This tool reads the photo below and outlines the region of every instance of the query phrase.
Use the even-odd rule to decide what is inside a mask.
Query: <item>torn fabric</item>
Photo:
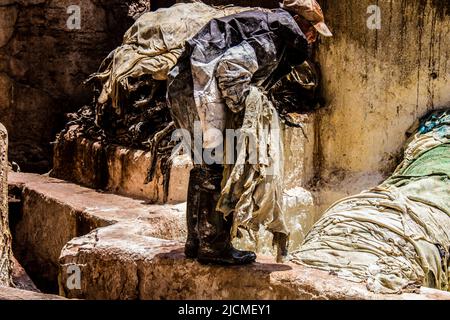
[[[224,184],[219,201],[217,205],[217,210],[223,213],[225,217],[233,213],[235,218],[232,236],[237,236],[238,227],[257,233],[263,224],[270,232],[288,235],[289,231],[286,225],[282,206],[283,152],[281,141],[281,134],[280,123],[277,112],[264,93],[259,88],[251,86],[243,104],[244,110],[244,117],[240,128],[237,154],[235,158],[235,164],[226,164],[224,171]],[[229,156],[226,147],[225,157]]]
[[[232,165],[225,159],[223,188],[217,208],[227,216],[234,211],[233,235],[236,236],[238,226],[256,232],[262,224],[274,233],[289,234],[284,219],[284,213],[281,205],[282,173],[282,160],[281,137],[278,114],[269,100],[265,91],[291,71],[293,66],[303,63],[307,57],[307,42],[304,35],[291,15],[282,9],[275,10],[252,10],[213,20],[188,42],[185,55],[169,75],[168,100],[176,127],[188,130],[193,137],[195,133],[194,122],[200,120],[203,139],[203,148],[208,149],[219,146],[225,136],[225,129],[240,129],[243,137]],[[256,155],[257,162],[249,162],[250,155]],[[226,149],[225,158],[230,155],[230,150]]]
[[[307,43],[304,35],[295,21],[288,12],[280,9],[270,10],[253,10],[213,20],[204,27],[197,35],[187,42],[186,53],[175,68],[170,72],[168,87],[168,99],[176,126],[194,132],[193,124],[195,120],[200,120],[202,128],[205,148],[211,148],[221,143],[216,140],[217,131],[223,132],[226,120],[226,106],[217,87],[217,82],[215,78],[216,67],[227,50],[240,44],[245,40],[256,54],[258,69],[253,75],[252,82],[264,88],[271,85],[292,71],[292,66],[301,64],[307,59]],[[193,110],[189,106],[196,106]]]

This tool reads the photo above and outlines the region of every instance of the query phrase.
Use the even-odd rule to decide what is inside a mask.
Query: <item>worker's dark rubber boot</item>
[[[208,169],[199,167],[195,167],[190,171],[190,175],[188,188],[186,218],[188,235],[187,236],[187,240],[185,246],[185,257],[192,259],[197,258],[199,246],[198,214],[201,209],[201,196],[210,200],[215,194],[220,194],[221,186],[220,188],[223,167],[219,166],[212,169]]]
[[[231,243],[231,231],[233,220],[231,216],[225,221],[222,213],[216,211],[215,208],[220,195],[221,187],[222,172],[220,171],[205,169],[201,169],[201,176],[203,176],[203,183],[195,185],[196,190],[200,191],[197,199],[198,207],[198,224],[199,248],[197,257],[198,261],[204,264],[238,265],[247,264],[254,262],[256,258],[255,253],[247,251],[241,251],[234,248]]]
[[[251,263],[256,260],[256,256],[254,252],[237,250],[232,246],[230,233],[232,222],[232,217],[228,217],[228,220],[225,220],[222,213],[214,211],[205,211],[207,210],[199,212],[199,223],[200,245],[198,256],[198,262],[205,264],[236,265],[242,265]]]
[[[204,176],[201,168],[195,168],[190,171],[190,175],[188,188],[187,201],[187,208],[186,212],[187,224],[187,232],[188,230],[187,240],[185,246],[185,257],[192,259],[197,258],[198,250],[199,246],[198,227],[198,216],[199,206],[200,188],[201,182]]]

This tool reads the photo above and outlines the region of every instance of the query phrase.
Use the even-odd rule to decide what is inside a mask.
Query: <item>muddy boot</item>
[[[231,243],[231,231],[233,220],[231,216],[225,221],[222,213],[216,211],[215,208],[220,195],[221,187],[222,172],[217,172],[203,169],[204,171],[203,176],[206,177],[203,184],[199,185],[200,192],[198,199],[198,232],[200,243],[198,254],[198,261],[205,264],[209,263],[227,265],[237,265],[248,264],[254,262],[256,258],[255,253],[247,251],[241,251],[234,248]]]
[[[193,259],[197,257],[199,247],[198,214],[201,209],[201,204],[203,200],[200,199],[201,196],[208,198],[212,197],[215,194],[220,194],[221,187],[220,186],[223,168],[219,166],[211,169],[196,167],[190,171],[190,175],[188,189],[186,218],[188,235],[187,236],[187,240],[185,246],[185,257]]]
[[[200,225],[199,229],[200,235],[200,247],[198,255],[198,261],[204,264],[239,265],[250,264],[256,260],[256,255],[254,252],[237,250],[232,246],[230,232],[231,230],[232,218],[228,217],[229,222],[223,218],[223,214],[219,212],[214,211],[207,213],[202,211],[199,216],[199,221]]]
[[[189,181],[187,199],[187,208],[186,212],[187,224],[187,232],[188,230],[187,240],[185,246],[185,254],[186,258],[192,259],[197,258],[198,250],[199,246],[198,227],[198,216],[199,204],[200,188],[201,182],[204,176],[202,169],[198,168],[193,168],[190,172],[190,176]]]

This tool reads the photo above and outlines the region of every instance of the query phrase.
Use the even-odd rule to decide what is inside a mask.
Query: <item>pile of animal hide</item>
[[[390,178],[378,187],[355,196],[344,199],[333,205],[316,224],[306,238],[300,250],[293,253],[294,262],[328,271],[349,280],[366,283],[369,290],[379,293],[399,293],[405,291],[415,291],[420,285],[449,291],[450,279],[449,267],[450,261],[450,109],[449,109],[435,112],[424,118],[413,127],[414,134],[408,142],[404,154],[404,159]]]
[[[224,166],[224,188],[218,208],[226,216],[232,212],[236,212],[234,236],[239,226],[256,232],[261,224],[273,232],[288,235],[281,206],[282,170],[283,165],[280,126],[281,121],[294,126],[302,126],[296,119],[296,112],[309,112],[318,108],[319,76],[315,65],[307,59],[309,48],[305,37],[291,14],[281,9],[274,10],[228,6],[215,8],[199,2],[182,4],[142,14],[125,34],[122,45],[109,54],[97,72],[86,81],[95,87],[95,100],[92,105],[81,108],[77,113],[69,114],[69,122],[56,143],[63,143],[63,136],[68,132],[107,144],[116,144],[150,151],[152,158],[146,183],[153,179],[158,161],[164,169],[170,168],[171,155],[176,142],[170,139],[175,129],[187,129],[192,133],[194,120],[201,120],[205,149],[217,146],[206,130],[210,125],[222,132],[227,128],[241,129],[257,140],[257,148],[262,156],[257,164],[247,164],[249,146],[235,157],[241,164]],[[269,141],[256,134],[268,130]]]
[[[292,15],[283,9],[268,10],[255,9],[212,20],[195,36],[187,42],[185,54],[169,74],[168,101],[176,127],[187,130],[191,139],[196,135],[195,123],[200,123],[204,151],[222,147],[224,172],[221,195],[216,209],[226,217],[233,215],[232,237],[238,236],[239,227],[255,235],[262,226],[274,234],[274,245],[278,246],[279,261],[286,252],[285,247],[289,233],[284,218],[284,209],[282,205],[283,163],[282,132],[280,128],[279,112],[288,120],[287,114],[295,110],[310,111],[316,108],[314,97],[317,86],[317,73],[311,63],[304,63],[308,55],[308,45],[305,36]],[[237,146],[233,145],[234,139],[226,139],[225,131],[231,129],[240,130]],[[301,95],[309,92],[310,101]],[[197,165],[206,165],[200,161]],[[203,150],[195,150],[202,154]]]
[[[65,130],[60,134],[56,143],[64,143],[63,138],[70,131],[70,136],[81,136],[97,141],[151,151],[153,155],[146,183],[152,180],[155,172],[157,159],[169,159],[174,144],[171,143],[171,134],[174,128],[166,101],[166,81],[168,73],[177,63],[179,57],[183,54],[186,40],[192,37],[211,19],[229,15],[249,9],[238,7],[212,7],[200,2],[195,3],[177,4],[172,7],[142,14],[124,35],[123,44],[110,53],[100,66],[99,71],[85,81],[94,85],[95,99],[92,105],[81,108],[78,112],[67,115],[68,120]],[[161,160],[161,165],[166,168],[171,166]],[[165,175],[171,170],[166,170]]]

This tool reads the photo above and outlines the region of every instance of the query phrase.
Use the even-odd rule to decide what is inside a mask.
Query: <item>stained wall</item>
[[[322,4],[334,37],[320,40],[319,57],[324,78],[324,95],[328,105],[317,116],[317,146],[319,156],[316,162],[319,182],[316,186],[323,208],[341,197],[376,185],[392,172],[398,162],[406,137],[405,133],[416,120],[431,110],[450,105],[450,43],[449,39],[450,25],[450,3],[445,0],[360,0],[322,0]],[[381,29],[370,29],[367,23],[372,14],[367,13],[369,5],[378,5],[381,11]]]

